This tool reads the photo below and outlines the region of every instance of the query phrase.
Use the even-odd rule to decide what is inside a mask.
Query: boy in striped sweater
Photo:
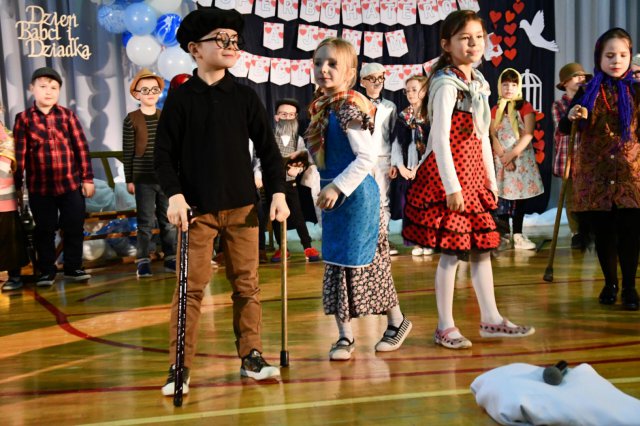
[[[123,162],[128,191],[136,197],[138,235],[137,236],[136,273],[139,278],[147,278],[152,276],[149,253],[149,246],[155,222],[157,218],[160,231],[165,270],[169,272],[176,272],[176,230],[169,222],[166,215],[168,200],[156,180],[153,161],[156,129],[161,110],[155,107],[164,88],[164,79],[144,67],[134,78],[130,87],[130,93],[140,104],[140,108],[128,114],[123,121]]]

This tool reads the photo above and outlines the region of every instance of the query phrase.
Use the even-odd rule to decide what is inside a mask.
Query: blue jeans
[[[162,246],[162,250],[166,258],[174,258],[176,251],[176,229],[167,219],[168,200],[158,184],[145,184],[135,183],[135,193],[137,213],[137,259],[149,258],[149,244],[152,237],[152,232],[156,218],[159,226]]]

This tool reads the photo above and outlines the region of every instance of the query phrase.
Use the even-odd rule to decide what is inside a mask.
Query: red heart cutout
[[[368,10],[370,5],[370,3],[368,2],[364,3],[363,1],[362,5],[361,5],[364,10]]]
[[[361,14],[362,10],[362,8],[356,8],[356,10],[357,14]]]
[[[536,122],[539,121],[541,121],[545,116],[546,115],[542,112],[540,112],[536,111]]]
[[[540,150],[542,151],[537,151],[535,155],[536,159],[536,161],[538,164],[542,164],[544,160],[545,156],[544,151]]]
[[[272,0],[271,3],[272,7],[275,7],[276,5],[276,0]]]
[[[264,68],[265,72],[269,72],[270,67],[265,65]]]
[[[532,143],[532,144],[536,151],[543,151],[545,145],[544,140],[539,140]]]
[[[515,48],[511,49],[509,49],[505,51],[504,50],[504,54],[508,59],[512,60],[516,57],[517,53],[517,49]]]
[[[293,3],[293,8],[297,10],[298,8],[298,3]]]
[[[544,130],[534,130],[534,138],[537,140],[542,140],[544,136]]]
[[[307,29],[300,28],[299,31],[300,35],[304,36],[305,34],[306,36],[307,30]]]
[[[411,11],[411,12],[414,16],[417,12],[416,8],[412,8]]]
[[[387,9],[387,5],[386,3],[382,3],[381,6],[382,9],[385,10]]]
[[[502,56],[496,56],[492,58],[491,61],[496,68],[498,67],[502,60]]]
[[[490,18],[493,24],[497,23],[502,17],[502,12],[492,11],[490,11]]]
[[[251,61],[246,61],[245,63],[245,67],[248,68],[249,68],[250,64],[251,66]]]
[[[517,24],[515,23],[510,23],[512,24],[505,25],[504,28],[505,32],[506,32],[512,36],[517,28]]]
[[[514,12],[515,10],[517,14],[520,14],[523,10],[525,5],[523,4],[525,3],[516,2],[513,6]]]
[[[490,40],[493,45],[497,45],[502,41],[503,37],[494,33],[490,35]]]
[[[318,32],[318,40],[324,40],[326,38],[326,34],[323,32]]]
[[[306,74],[308,74],[309,76],[310,72],[310,68],[306,68],[305,70]]]
[[[507,23],[511,22],[515,18],[516,14],[510,11],[506,11],[505,15],[505,19]]]
[[[372,36],[370,35],[366,36],[365,35],[365,39],[367,42],[371,42],[372,40]]]
[[[264,30],[268,35],[271,31],[273,29],[269,26],[265,26]]]
[[[499,45],[494,45],[492,49],[492,51],[496,52],[496,53],[500,54]]]
[[[315,8],[317,12],[320,12],[321,8],[321,6],[319,3]]]
[[[279,32],[278,35],[280,39],[283,39],[283,33],[281,32]]]
[[[517,37],[515,36],[508,36],[504,38],[504,40],[505,44],[509,47],[513,47],[517,40]]]
[[[380,40],[377,42],[378,46],[382,47],[383,42],[381,41],[383,40]]]
[[[288,67],[286,67],[285,70],[286,73],[290,73],[290,68]]]
[[[291,64],[291,69],[292,67],[293,71],[297,71],[299,69],[299,65],[295,64],[293,64],[292,66]]]
[[[411,69],[409,68],[405,68],[403,71],[405,75],[409,76],[411,73]]]
[[[420,10],[424,10],[425,9],[425,5],[426,4],[422,3],[418,5],[418,7]]]
[[[313,40],[317,40],[318,38],[318,34],[316,33],[312,35]]]
[[[278,0],[280,4],[283,4],[284,2],[284,0]]]

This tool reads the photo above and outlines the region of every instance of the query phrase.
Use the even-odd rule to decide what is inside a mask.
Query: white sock
[[[435,277],[435,289],[438,314],[438,329],[442,331],[455,326],[452,310],[455,280],[459,259],[455,256],[442,253],[440,258]],[[449,335],[452,338],[460,337],[460,333],[454,332]]]
[[[399,305],[397,305],[392,308],[386,311],[389,326],[400,327],[404,317],[402,313]]]
[[[348,339],[351,343],[354,340],[353,333],[350,321],[342,322],[337,315],[335,317],[339,332],[339,337]]]

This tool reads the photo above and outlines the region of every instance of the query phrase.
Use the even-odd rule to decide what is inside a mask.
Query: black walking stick
[[[175,374],[175,383],[173,403],[176,408],[182,406],[183,394],[183,384],[185,341],[186,323],[187,284],[188,266],[189,232],[180,230],[180,252],[179,265],[178,288],[178,311],[177,332],[176,351]],[[187,210],[187,228],[189,224],[193,215],[192,210]]]
[[[24,198],[24,191],[22,191],[20,195],[19,206],[19,211],[20,221],[25,241],[25,244],[28,256],[32,264],[33,276],[37,278],[37,261],[34,243],[34,235],[35,223],[30,209]]]
[[[543,280],[549,282],[553,282],[553,265],[555,254],[558,234],[567,186],[571,171],[571,165],[576,134],[578,124],[578,120],[575,120],[572,124],[569,143],[566,163],[562,180],[561,190],[559,197],[557,211],[555,220],[549,257],[547,266],[544,273]]]
[[[280,244],[281,254],[281,341],[280,364],[283,368],[289,366],[288,336],[287,318],[288,314],[287,297],[287,274],[288,270],[287,251],[287,222],[286,219],[281,222],[281,240]]]

